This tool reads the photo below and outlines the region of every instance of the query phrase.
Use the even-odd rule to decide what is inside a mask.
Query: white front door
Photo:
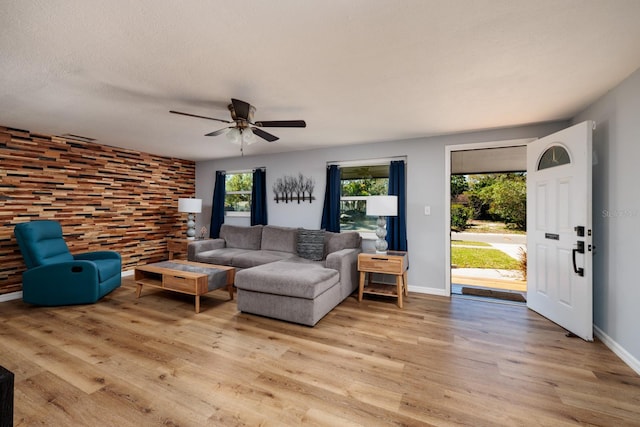
[[[592,276],[592,132],[595,122],[587,121],[527,144],[527,306],[586,341],[593,341]]]

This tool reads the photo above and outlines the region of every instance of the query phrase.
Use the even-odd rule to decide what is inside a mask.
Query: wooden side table
[[[401,251],[388,251],[387,254],[367,253],[360,253],[358,257],[358,270],[360,274],[358,301],[362,301],[363,295],[368,294],[380,295],[396,297],[398,306],[403,309],[403,296],[408,296],[407,279],[408,258],[407,252]],[[371,282],[371,273],[387,274],[396,276],[396,286],[392,285],[380,283],[375,283]],[[368,280],[365,281],[367,273],[369,273]]]
[[[187,258],[187,253],[188,243],[195,240],[189,240],[186,238],[168,238],[167,241],[167,249],[169,253],[169,260],[175,259],[176,255],[180,255],[182,254],[185,255],[180,257]]]
[[[180,255],[180,259],[181,258],[187,259],[188,249],[189,243],[194,242],[199,240],[197,239],[190,240],[186,238],[167,238],[167,249],[169,253],[169,260],[172,260],[176,258],[176,254]],[[210,238],[206,238],[204,239],[198,239],[201,240],[210,240]]]

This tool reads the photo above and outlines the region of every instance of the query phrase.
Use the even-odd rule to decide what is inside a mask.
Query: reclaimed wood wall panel
[[[21,290],[21,275],[25,268],[13,231],[15,224],[38,219],[55,219],[61,223],[66,241],[72,253],[100,250],[114,250],[121,253],[124,271],[139,265],[167,259],[166,238],[184,235],[185,219],[177,210],[177,202],[179,197],[193,197],[195,190],[195,162],[145,153],[93,143],[37,134],[0,126],[0,279],[0,294]]]

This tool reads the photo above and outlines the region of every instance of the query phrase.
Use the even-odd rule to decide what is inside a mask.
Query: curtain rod
[[[333,161],[327,162],[327,166],[333,165],[350,166],[357,166],[379,164],[390,162],[395,160],[399,160],[407,162],[407,156],[396,156],[394,157],[389,157],[368,159],[347,161]]]
[[[266,170],[266,167],[262,166],[261,167],[257,167],[250,169],[241,169],[228,171],[224,170],[219,170],[215,172],[220,172],[224,174],[229,173],[237,174],[242,173],[254,172],[257,170]]]

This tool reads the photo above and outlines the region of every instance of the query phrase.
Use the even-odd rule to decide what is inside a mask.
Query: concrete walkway
[[[520,234],[508,234],[486,233],[457,232],[451,232],[451,240],[470,241],[476,241],[488,243],[522,244],[526,245],[526,235]]]

